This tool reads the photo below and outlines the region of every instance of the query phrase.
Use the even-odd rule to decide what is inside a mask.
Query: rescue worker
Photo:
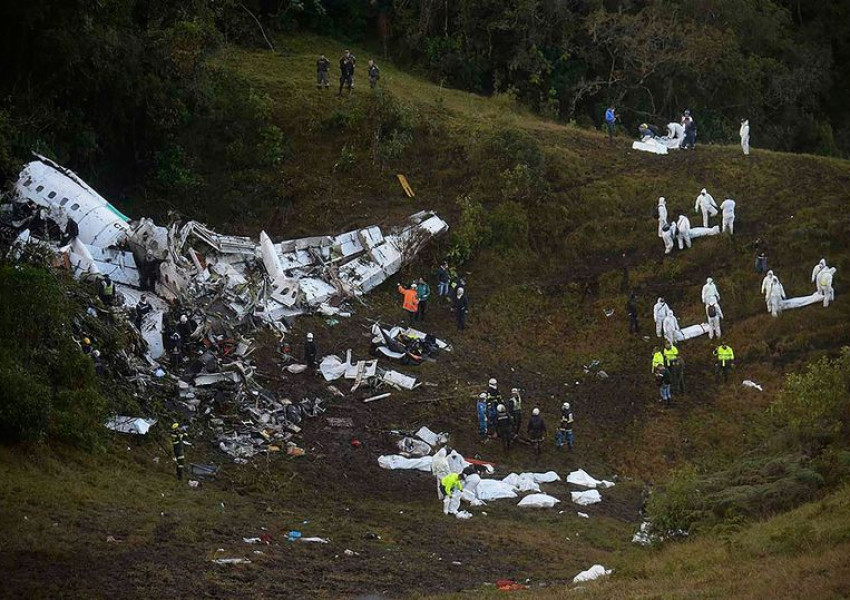
[[[707,228],[709,225],[709,218],[717,215],[718,211],[715,201],[704,187],[696,199],[695,206],[695,213],[701,211],[703,216],[703,226]]]
[[[481,478],[476,469],[472,464],[461,471],[461,478],[463,482],[463,491],[462,498],[466,498],[473,506],[481,506],[483,503],[478,495],[477,489],[481,481]]]
[[[671,401],[671,379],[670,370],[663,364],[656,367],[654,372],[657,384],[659,388],[660,399],[664,404],[669,405]]]
[[[616,124],[617,118],[616,111],[614,106],[609,106],[605,113],[605,120],[606,128],[608,133],[609,143],[613,143],[616,130]]]
[[[676,342],[680,333],[680,327],[677,319],[672,310],[670,310],[664,320],[663,325],[665,338],[672,344]]]
[[[418,311],[418,304],[417,285],[414,280],[410,288],[406,288],[399,284],[398,287],[398,291],[403,297],[403,310],[407,316],[408,322],[412,325],[416,318]]]
[[[768,269],[768,264],[767,257],[764,251],[761,251],[756,258],[755,265],[755,269],[757,273],[761,274],[765,273]]]
[[[153,311],[153,307],[147,300],[146,294],[142,294],[140,300],[137,304],[134,311],[134,322],[137,328],[141,331],[143,322],[145,316]]]
[[[668,211],[666,205],[666,201],[664,197],[659,197],[658,202],[657,210],[658,216],[658,236],[661,237],[662,233],[663,227],[668,224]]]
[[[736,203],[733,199],[727,198],[721,203],[719,208],[722,213],[722,232],[728,231],[732,236],[734,233],[735,208]]]
[[[692,248],[692,241],[690,235],[690,222],[688,217],[682,214],[676,222],[676,236],[678,243],[679,250],[683,250],[685,246]]]
[[[310,372],[314,372],[317,368],[317,358],[318,350],[315,342],[313,333],[307,332],[304,344],[304,360]]]
[[[817,282],[818,286],[818,292],[823,295],[823,306],[828,308],[830,301],[834,300],[834,290],[832,285],[834,274],[836,271],[836,267],[826,267],[819,273]]]
[[[436,480],[438,495],[438,499],[442,500],[444,496],[442,481],[444,477],[451,473],[447,458],[447,448],[445,447],[437,451],[432,458],[431,471]]]
[[[317,89],[329,88],[329,74],[330,62],[323,53],[317,60]]]
[[[701,297],[702,301],[706,307],[711,304],[719,301],[719,292],[715,283],[712,277],[708,277],[705,284],[702,288],[701,293]]]
[[[488,410],[487,401],[488,397],[486,392],[482,392],[479,396],[476,404],[478,421],[478,434],[482,440],[486,439],[488,431]]]
[[[679,393],[684,394],[685,390],[684,379],[684,364],[677,347],[668,341],[663,352],[664,358],[663,364],[667,367],[669,371],[671,387],[675,387]]]
[[[426,311],[431,292],[430,287],[424,279],[425,278],[420,278],[416,286],[418,306],[417,319],[424,321],[426,316]]]
[[[158,263],[152,251],[148,250],[143,258],[139,269],[140,275],[140,286],[142,290],[151,291],[155,291],[155,285],[158,279]]]
[[[497,407],[496,426],[497,435],[502,443],[502,447],[506,452],[510,450],[510,444],[513,437],[513,429],[511,421],[511,416],[504,404],[500,403]]]
[[[561,410],[561,415],[559,423],[559,428],[556,435],[556,447],[561,448],[566,444],[569,450],[573,450],[573,444],[574,440],[573,433],[573,428],[574,418],[568,402],[563,402]]]
[[[770,295],[768,301],[768,309],[773,317],[778,317],[782,311],[782,300],[786,298],[784,287],[777,276],[773,274],[770,284]]]
[[[108,274],[101,279],[98,288],[98,296],[104,305],[111,306],[114,304],[115,296],[115,286]]]
[[[656,326],[656,334],[658,338],[662,338],[663,328],[663,322],[666,317],[671,311],[671,310],[663,298],[659,297],[653,308],[653,316]]]
[[[661,230],[660,235],[664,244],[665,250],[665,255],[669,254],[673,251],[674,245],[675,227],[670,224],[664,224]]]
[[[448,264],[444,261],[438,268],[437,272],[438,288],[438,298],[449,297],[449,291],[450,277]]]
[[[184,344],[188,343],[191,339],[191,337],[197,327],[196,323],[186,314],[182,314],[179,319],[177,326],[177,331],[180,335],[181,339]]]
[[[747,119],[742,119],[740,128],[739,133],[741,140],[741,145],[744,155],[748,156],[750,152],[750,127],[749,123]]]
[[[767,312],[770,312],[770,302],[771,290],[774,273],[772,270],[768,270],[765,275],[762,281],[761,288],[761,292],[764,296],[767,307]]]
[[[465,293],[465,289],[462,287],[458,287],[456,292],[455,307],[457,326],[458,330],[461,331],[465,329],[469,310],[469,304],[468,297]]]
[[[371,88],[375,88],[380,77],[380,71],[378,67],[371,58],[368,62],[368,75],[370,86]]]
[[[540,414],[540,409],[536,407],[532,410],[532,415],[527,426],[527,433],[529,440],[532,444],[540,443],[545,439],[546,433],[546,426],[545,422]]]
[[[518,388],[512,388],[510,397],[508,401],[508,408],[511,418],[514,436],[518,435],[522,419],[522,399]]]
[[[103,376],[104,372],[104,367],[103,362],[101,358],[101,354],[99,350],[93,350],[91,354],[92,359],[94,364],[95,372],[97,376]]]
[[[716,358],[716,366],[718,379],[721,375],[724,383],[728,383],[728,377],[734,362],[734,353],[731,347],[726,344],[723,340],[720,345],[715,349],[713,353]]]
[[[178,480],[183,480],[185,458],[184,454],[185,434],[179,423],[176,422],[172,424],[172,430],[171,435],[173,452],[176,465],[176,476]]]
[[[639,333],[638,318],[637,296],[635,292],[632,292],[629,297],[626,304],[626,310],[629,320],[629,333]]]
[[[444,514],[457,514],[460,504],[463,487],[461,480],[461,474],[450,472],[441,479],[441,485],[444,496],[443,502],[444,508]]]
[[[720,320],[723,318],[723,314],[719,304],[715,302],[706,307],[706,314],[709,327],[709,339],[713,339],[715,336],[720,340],[721,334]]]
[[[651,372],[654,373],[657,366],[665,364],[665,359],[663,351],[660,348],[656,346],[653,350],[652,360],[651,365]]]
[[[823,257],[819,262],[819,263],[815,265],[812,271],[811,282],[817,286],[818,276],[821,271],[827,267],[827,263]]]
[[[183,345],[182,338],[176,330],[169,336],[171,346],[170,350],[172,367],[175,371],[179,367],[182,361],[182,357]]]
[[[683,121],[684,133],[684,137],[681,148],[684,149],[694,149],[697,135],[697,127],[695,121],[687,110]]]
[[[496,428],[497,410],[498,405],[501,404],[502,398],[498,388],[497,380],[495,378],[491,378],[488,383],[487,395],[488,419],[488,431],[492,438],[497,434]]]
[[[81,345],[81,349],[86,356],[92,353],[93,349],[90,338],[84,337]]]
[[[342,95],[343,86],[346,86],[350,96],[353,86],[353,81],[355,66],[355,57],[346,49],[339,61],[340,75],[340,82],[338,96]]]

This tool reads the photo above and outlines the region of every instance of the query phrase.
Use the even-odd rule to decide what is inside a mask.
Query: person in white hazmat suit
[[[749,155],[750,151],[750,127],[749,123],[747,119],[742,119],[739,133],[741,140],[741,145],[744,155]]]
[[[664,320],[671,311],[663,298],[659,297],[653,308],[653,316],[656,326],[656,334],[658,338],[662,338]]]
[[[668,213],[666,205],[666,201],[664,197],[659,197],[657,206],[658,218],[658,236],[662,238],[662,231],[663,227],[667,224],[668,220]]]
[[[819,263],[815,265],[812,271],[811,282],[818,286],[818,276],[823,269],[827,268],[827,263],[823,257],[819,262]]]
[[[438,499],[442,500],[444,496],[443,492],[442,479],[451,472],[447,456],[446,448],[445,447],[437,451],[433,457],[431,465],[431,471],[436,480],[438,492]]]
[[[722,232],[728,231],[732,236],[734,233],[735,208],[736,203],[733,199],[727,198],[721,203],[720,208],[722,212]]]
[[[823,294],[823,306],[828,308],[830,301],[834,300],[834,290],[832,286],[833,278],[836,268],[834,267],[825,267],[818,275],[817,284],[819,293]]]
[[[706,306],[706,310],[707,322],[709,326],[709,339],[713,339],[715,336],[719,339],[721,336],[720,320],[724,317],[721,309],[719,303],[715,302]]]
[[[701,294],[701,298],[706,307],[711,304],[719,301],[720,295],[712,277],[708,277],[705,284],[702,289]]]
[[[464,487],[461,499],[467,501],[473,506],[480,506],[485,503],[480,498],[477,490],[481,480],[481,478],[474,466],[469,466],[464,469],[463,473],[465,477],[464,482]]]
[[[772,278],[770,285],[770,293],[768,301],[768,309],[773,317],[778,317],[782,311],[781,301],[786,298],[786,295],[783,286],[775,274]]]
[[[707,228],[709,227],[709,218],[717,215],[718,211],[714,198],[713,198],[704,187],[696,199],[695,206],[695,213],[701,211],[703,216],[703,226]]]
[[[761,288],[761,292],[764,296],[767,307],[767,311],[770,312],[770,296],[773,278],[774,274],[772,270],[768,270],[762,282]]]
[[[678,335],[680,331],[679,323],[672,310],[669,311],[663,322],[664,337],[674,346],[678,340]]]
[[[667,137],[670,139],[676,139],[680,140],[680,141],[684,139],[684,127],[680,123],[674,122],[670,122],[667,126]]]
[[[661,233],[661,237],[664,244],[665,250],[665,255],[671,253],[674,247],[674,238],[676,229],[674,224],[665,224],[662,228]]]
[[[690,249],[692,246],[692,242],[690,236],[690,220],[684,215],[680,215],[676,223],[676,235],[678,242],[678,246],[680,250],[684,249],[685,245]]]

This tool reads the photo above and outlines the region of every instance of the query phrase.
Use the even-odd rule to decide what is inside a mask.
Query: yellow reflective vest
[[[727,364],[727,362],[731,362],[734,358],[734,353],[731,347],[727,346],[720,346],[714,351],[717,358],[721,365],[725,367]]]
[[[663,353],[665,362],[668,366],[679,358],[679,352],[676,346],[672,345],[668,350],[665,346]]]
[[[451,495],[454,490],[462,490],[463,488],[459,475],[456,473],[450,473],[442,478],[441,483],[444,489],[446,495]]]
[[[664,354],[660,351],[654,353],[652,360],[652,371],[654,372],[657,366],[665,364]]]

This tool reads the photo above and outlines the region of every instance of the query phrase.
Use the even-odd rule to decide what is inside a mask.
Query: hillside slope
[[[823,355],[832,355],[850,339],[850,309],[842,276],[849,264],[850,217],[845,210],[850,163],[755,150],[747,159],[737,147],[708,146],[660,157],[635,153],[625,135],[610,146],[602,133],[540,120],[517,109],[507,97],[484,98],[436,86],[379,61],[383,73],[378,90],[369,91],[363,72],[368,51],[353,48],[359,59],[355,91],[350,98],[315,89],[313,68],[319,52],[335,58],[342,46],[330,39],[302,36],[277,40],[280,53],[227,47],[210,65],[231,73],[271,102],[270,119],[284,132],[287,151],[280,165],[253,168],[250,179],[275,192],[258,198],[223,157],[204,153],[203,137],[187,130],[181,143],[202,159],[194,165],[207,190],[166,202],[132,189],[116,204],[129,215],[162,217],[173,209],[223,230],[255,235],[263,228],[275,238],[335,232],[376,222],[389,224],[418,209],[435,209],[448,219],[454,231],[400,277],[430,275],[439,259],[451,251],[473,250],[462,266],[471,299],[470,328],[459,335],[447,309],[434,303],[427,328],[453,342],[454,352],[420,368],[419,377],[437,385],[434,392],[401,394],[376,406],[347,398],[334,402],[334,415],[352,417],[354,433],[335,432],[319,423],[305,427],[304,459],[273,457],[243,466],[226,463],[224,481],[193,490],[172,483],[168,451],[154,440],[139,445],[116,439],[106,455],[87,456],[71,451],[3,450],[0,522],[9,534],[0,544],[5,593],[18,597],[196,595],[223,597],[311,593],[330,597],[378,591],[391,597],[470,590],[506,577],[557,586],[558,595],[576,572],[600,562],[618,572],[597,590],[606,597],[757,597],[779,572],[787,579],[823,559],[812,597],[828,597],[848,588],[847,572],[838,559],[846,549],[846,489],[769,522],[652,551],[630,545],[648,487],[664,483],[673,470],[690,465],[704,473],[727,467],[737,458],[763,449],[773,429],[765,413],[788,373]],[[500,471],[585,469],[600,477],[619,476],[618,485],[582,520],[566,501],[560,511],[530,512],[499,502],[466,523],[442,517],[429,476],[379,470],[375,458],[394,449],[384,430],[424,425],[451,433],[454,448],[499,463]],[[703,337],[683,345],[689,393],[662,409],[648,368],[654,339],[650,311],[657,295],[666,297],[684,325],[701,322],[700,288],[708,275],[714,277],[722,294],[724,329],[740,363],[731,384],[721,387],[712,376],[712,343]],[[570,455],[550,449],[537,461],[522,445],[507,456],[495,443],[480,444],[475,431],[474,398],[491,376],[524,390],[526,407],[539,406],[553,429],[561,401],[574,404],[577,447]],[[693,218],[693,200],[701,188],[738,201],[736,235],[697,239],[692,250],[665,257],[650,210],[659,194]],[[810,269],[822,256],[838,268],[835,305],[790,311],[775,320],[766,313],[752,259],[763,248],[791,296],[811,294]],[[388,284],[367,297],[354,318],[333,326],[318,318],[298,320],[294,336],[314,330],[323,352],[368,351],[363,328],[368,319],[399,320],[399,296]],[[623,308],[630,289],[640,294],[642,336],[629,336]],[[317,383],[275,374],[278,392],[292,395],[324,389]],[[290,545],[281,538],[291,528],[331,538],[329,546]],[[254,557],[252,565],[227,567],[211,564],[218,550]],[[260,534],[264,527],[276,541],[256,556],[240,539]],[[224,462],[200,437],[189,458]],[[405,173],[417,193],[414,199],[404,198],[394,174]],[[766,574],[735,587],[723,565],[742,577],[760,568]],[[610,377],[601,380],[581,368],[595,359]],[[257,354],[268,372],[275,366],[272,344]],[[739,385],[747,377],[764,385],[763,394]],[[810,517],[818,522],[795,534],[797,524]],[[364,442],[360,451],[349,444],[352,436]],[[563,485],[549,490],[566,498]],[[816,488],[803,500],[823,496]]]

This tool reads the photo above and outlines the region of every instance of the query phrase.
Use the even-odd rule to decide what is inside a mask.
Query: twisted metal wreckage
[[[376,225],[332,236],[317,236],[274,243],[263,230],[258,242],[248,237],[222,235],[195,220],[162,227],[146,217],[133,222],[71,171],[38,154],[35,160],[25,165],[10,194],[11,203],[3,206],[3,222],[15,232],[14,253],[33,243],[55,252],[56,263],[69,269],[80,279],[97,279],[108,275],[116,285],[119,307],[134,308],[144,292],[153,310],[142,318],[139,329],[147,348],[133,381],[142,386],[149,385],[165,373],[158,361],[167,353],[163,334],[171,305],[178,304],[193,324],[192,340],[202,342],[206,350],[185,368],[182,378],[177,380],[182,407],[194,414],[203,412],[218,437],[220,449],[240,459],[288,441],[302,417],[323,413],[320,399],[293,402],[277,398],[255,382],[249,360],[252,341],[242,335],[264,324],[284,337],[294,317],[310,313],[349,316],[341,303],[367,293],[400,270],[433,237],[447,231],[448,224],[431,211],[410,215],[408,224],[386,235]],[[212,404],[199,412],[202,399],[220,401],[224,389],[248,417],[229,424],[212,414]],[[297,373],[299,365],[290,365],[290,372]]]

